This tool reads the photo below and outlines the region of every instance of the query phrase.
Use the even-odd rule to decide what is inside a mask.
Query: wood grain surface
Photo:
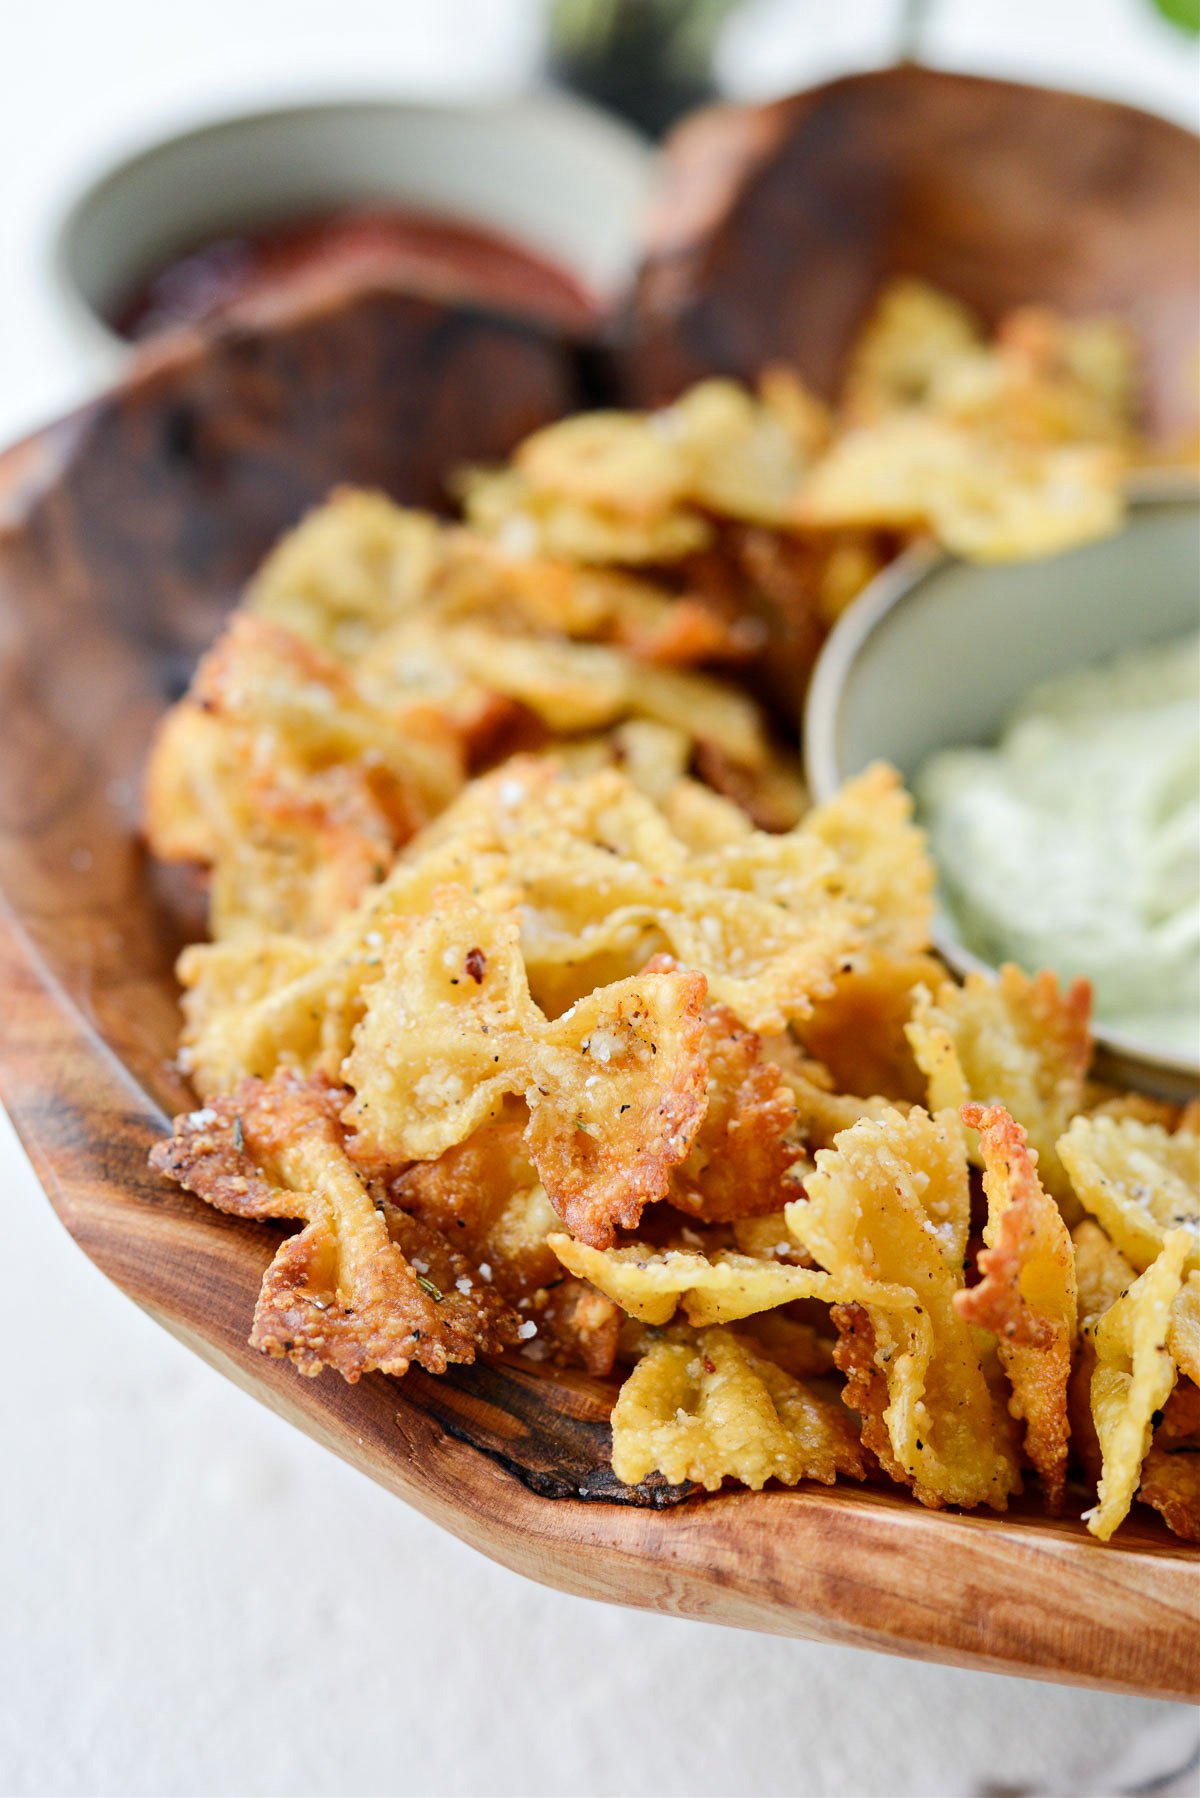
[[[78,1246],[133,1299],[240,1385],[467,1542],[533,1579],[608,1601],[979,1667],[1176,1697],[1194,1692],[1200,1660],[1199,1559],[1144,1512],[1105,1550],[1073,1518],[1051,1521],[1019,1505],[1008,1516],[931,1514],[895,1491],[835,1487],[697,1497],[657,1481],[626,1491],[608,1467],[610,1386],[512,1361],[429,1377],[306,1380],[246,1346],[257,1285],[278,1240],[277,1227],[220,1215],[149,1171],[146,1151],[191,1096],[171,1065],[178,1023],[172,966],[179,944],[203,931],[201,895],[185,875],[150,865],[136,830],[139,776],[149,732],[268,542],[336,479],[368,481],[420,504],[438,500],[443,472],[464,460],[500,456],[521,434],[582,398],[580,353],[548,328],[444,300],[377,290],[311,297],[301,308],[171,343],[142,362],[118,391],[0,459],[0,1091],[55,1209]]]
[[[990,326],[1014,306],[1043,303],[1075,313],[1113,313],[1132,322],[1143,345],[1150,427],[1165,436],[1197,430],[1194,350],[1200,301],[1200,159],[1194,134],[1161,119],[1105,100],[908,66],[848,78],[763,107],[713,107],[682,123],[667,143],[656,209],[628,321],[626,380],[639,397],[658,403],[711,371],[752,378],[767,359],[790,361],[822,392],[831,391],[847,349],[883,280],[914,275],[943,287],[975,308]]]

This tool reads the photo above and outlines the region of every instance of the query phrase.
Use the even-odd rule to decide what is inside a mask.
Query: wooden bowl
[[[1110,101],[905,65],[843,80],[761,107],[714,107],[685,120],[668,142],[649,237],[627,324],[626,374],[630,389],[649,402],[667,399],[711,371],[752,378],[767,359],[788,360],[823,393],[831,392],[847,349],[882,283],[897,274],[924,278],[971,304],[990,325],[1015,305],[1043,302],[1071,314],[1113,312],[1131,321],[1144,347],[1148,423],[1164,437],[1196,429],[1197,318],[1200,314],[1200,162],[1194,135],[1170,123]]]
[[[626,1490],[608,1467],[610,1386],[514,1361],[427,1377],[305,1380],[245,1344],[258,1283],[279,1239],[273,1228],[216,1213],[149,1171],[146,1151],[191,1097],[172,1065],[177,1026],[174,954],[203,928],[201,896],[185,875],[150,864],[136,830],[139,776],[150,731],[270,540],[338,479],[376,484],[413,503],[437,502],[443,473],[463,460],[500,456],[526,431],[592,397],[597,358],[541,324],[438,298],[377,289],[322,294],[169,343],[140,360],[119,390],[0,458],[0,986],[0,1091],[60,1218],[85,1253],[142,1306],[240,1384],[455,1533],[511,1567],[576,1593],[740,1625],[1041,1677],[1174,1697],[1189,1695],[1200,1659],[1195,1556],[1147,1514],[1134,1515],[1110,1549],[1095,1545],[1074,1517],[1051,1521],[1022,1501],[1007,1516],[931,1514],[894,1489],[818,1488],[693,1499],[659,1482]]]

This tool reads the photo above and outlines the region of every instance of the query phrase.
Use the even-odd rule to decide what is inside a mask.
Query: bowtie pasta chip
[[[970,1327],[956,1309],[969,1216],[967,1168],[956,1118],[914,1111],[908,1117],[889,1111],[879,1120],[863,1120],[839,1136],[833,1149],[817,1152],[817,1171],[806,1180],[806,1199],[788,1206],[788,1224],[813,1256],[846,1289],[861,1279],[899,1289],[904,1303],[885,1307],[847,1291],[835,1317],[843,1338],[845,1370],[851,1375],[846,1401],[864,1415],[864,1440],[925,1504],[989,1505],[1002,1510],[1021,1484],[1004,1409],[990,1389]]]
[[[913,803],[894,768],[875,762],[862,774],[846,782],[836,796],[807,814],[803,828],[831,846],[846,873],[852,898],[869,906],[872,914],[865,932],[867,945],[892,957],[915,956],[929,947],[934,905],[935,871],[926,848],[926,833],[913,824]]]
[[[385,948],[383,973],[372,986],[342,1074],[355,1093],[345,1115],[359,1162],[380,1169],[439,1156],[496,1115],[506,1094],[523,1094],[530,1110],[526,1138],[544,1188],[561,1217],[585,1240],[606,1247],[617,1225],[635,1227],[646,1202],[663,1197],[672,1167],[685,1160],[705,1111],[706,1063],[702,1052],[704,979],[694,972],[648,973],[599,990],[551,1023],[530,999],[514,921],[480,910],[460,887],[435,891],[430,916],[397,924]]]
[[[213,865],[212,914],[215,935],[268,930],[314,935],[329,927],[391,864],[397,847],[446,805],[462,785],[465,772],[459,739],[434,707],[416,702],[399,715],[378,710],[354,685],[347,672],[293,633],[264,618],[240,613],[199,667],[190,698],[166,719],[152,747],[146,782],[146,828],[153,848],[166,859],[199,859]]]
[[[817,1299],[830,1304],[862,1297],[878,1307],[912,1308],[911,1296],[899,1285],[887,1286],[853,1271],[841,1276],[731,1251],[718,1251],[711,1256],[688,1249],[655,1250],[644,1243],[600,1250],[561,1234],[550,1237],[549,1245],[567,1270],[587,1280],[634,1318],[656,1327],[667,1323],[681,1304],[690,1324],[701,1325],[738,1321],[796,1300]]]
[[[1085,1515],[1088,1530],[1106,1543],[1129,1511],[1152,1435],[1153,1419],[1165,1404],[1178,1376],[1168,1345],[1171,1308],[1180,1290],[1182,1273],[1192,1240],[1187,1230],[1175,1230],[1167,1237],[1157,1257],[1118,1300],[1090,1326],[1096,1358],[1091,1385],[1091,1404],[1102,1461],[1097,1506]]]
[[[681,506],[646,515],[534,487],[525,472],[512,467],[498,470],[472,469],[461,471],[453,485],[470,525],[485,534],[493,535],[510,553],[595,564],[645,565],[673,563],[708,547],[714,534],[711,523],[694,510]]]
[[[1158,1124],[1144,1124],[1135,1118],[1076,1117],[1058,1141],[1058,1151],[1080,1202],[1140,1272],[1148,1268],[1160,1252],[1170,1232],[1182,1229],[1190,1238],[1188,1268],[1200,1268],[1200,1137],[1183,1130],[1171,1135]]]
[[[707,1064],[707,1109],[686,1160],[673,1171],[666,1198],[678,1209],[705,1222],[721,1222],[779,1211],[795,1193],[794,1171],[799,1152],[795,1137],[796,1105],[778,1070],[762,1054],[761,1038],[744,1028],[725,1005],[706,1006],[703,1046]],[[645,972],[664,972],[678,965],[670,957],[658,956],[648,962]]]
[[[1044,1485],[1047,1510],[1056,1515],[1061,1510],[1067,1470],[1068,1434],[1067,1394],[1077,1322],[1077,1297],[1073,1246],[1059,1208],[1043,1191],[1026,1147],[1026,1134],[1001,1107],[964,1106],[962,1120],[979,1133],[989,1211],[978,1262],[981,1279],[977,1285],[954,1295],[960,1317],[996,1335],[1000,1360],[1012,1387],[1011,1412],[1026,1423],[1025,1450]]]
[[[237,1094],[175,1121],[175,1136],[152,1151],[152,1162],[164,1173],[221,1210],[252,1218],[303,1218],[306,1228],[282,1244],[263,1279],[250,1344],[274,1356],[286,1356],[307,1376],[331,1365],[351,1383],[373,1369],[402,1375],[414,1359],[432,1373],[517,1340],[518,1318],[466,1260],[435,1232],[374,1196],[342,1147],[336,1109],[345,1096],[322,1084],[303,1084],[284,1074],[269,1084],[248,1081]]]
[[[1200,1448],[1162,1448],[1155,1440],[1145,1455],[1137,1497],[1158,1511],[1169,1529],[1184,1540],[1200,1543]]]
[[[341,487],[281,540],[260,568],[248,590],[247,605],[253,613],[283,625],[332,655],[351,660],[383,629],[427,598],[435,575],[444,560],[447,534],[432,514],[401,508],[381,493]]]
[[[789,1375],[726,1329],[711,1328],[651,1343],[622,1388],[613,1411],[613,1465],[619,1479],[634,1484],[656,1470],[674,1484],[693,1480],[713,1492],[729,1477],[757,1491],[772,1477],[790,1486],[807,1477],[832,1485],[838,1475],[862,1480],[869,1469],[852,1420],[839,1401]]]
[[[930,1109],[958,1111],[963,1103],[1001,1104],[1026,1131],[1042,1184],[1067,1211],[1069,1223],[1079,1217],[1071,1186],[1056,1149],[1057,1140],[1083,1102],[1084,1080],[1091,1053],[1089,1025],[1090,990],[1086,981],[1077,980],[1063,993],[1054,974],[1045,970],[1032,979],[1008,963],[994,980],[981,974],[970,973],[961,987],[946,979],[934,992],[918,991],[907,1036],[928,1083]]]
[[[801,827],[781,837],[756,831],[707,853],[694,854],[672,834],[662,813],[614,769],[572,781],[552,765],[524,758],[475,783],[432,829],[430,841],[468,829],[481,844],[506,855],[522,890],[521,941],[533,993],[550,1007],[565,987],[586,993],[600,976],[615,979],[663,950],[706,976],[711,994],[754,1031],[781,1029],[789,1016],[805,1016],[844,958],[858,943],[866,910],[845,896],[845,877],[831,850]]]
[[[304,940],[278,936],[248,935],[231,942],[192,945],[182,953],[177,969],[184,991],[183,1063],[202,1097],[227,1092],[248,1076],[267,1078],[280,1066],[305,1075],[320,1072],[336,1080],[365,1007],[365,991],[382,974],[384,941],[400,920],[425,914],[442,885],[465,884],[478,903],[505,912],[516,902],[503,859],[464,836],[428,846],[417,845],[322,940]]]

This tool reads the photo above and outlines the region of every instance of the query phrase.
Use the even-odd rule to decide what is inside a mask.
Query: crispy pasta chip
[[[1181,1373],[1200,1387],[1200,1271],[1193,1269],[1187,1275],[1172,1308],[1168,1347]]]
[[[251,1345],[275,1356],[286,1356],[307,1376],[331,1365],[352,1383],[373,1369],[402,1375],[413,1360],[435,1373],[518,1340],[518,1318],[463,1257],[436,1232],[374,1197],[343,1149],[337,1111],[345,1096],[323,1083],[303,1083],[283,1074],[269,1084],[249,1081],[235,1095],[175,1121],[174,1138],[155,1146],[150,1159],[158,1170],[221,1210],[252,1218],[302,1218],[306,1227],[283,1243],[267,1271],[255,1312]]]
[[[304,1075],[322,1073],[336,1080],[366,1006],[366,990],[382,974],[384,941],[400,921],[428,913],[434,892],[449,882],[464,884],[479,904],[505,912],[516,900],[503,860],[465,835],[404,853],[386,880],[374,888],[322,940],[306,941],[279,935],[247,935],[231,942],[192,945],[182,953],[177,970],[183,989],[184,1029],[180,1063],[204,1098],[231,1091],[245,1077],[269,1078],[281,1066]]]
[[[900,1287],[887,1287],[860,1274],[850,1274],[844,1279],[816,1270],[722,1249],[711,1255],[687,1249],[656,1250],[645,1244],[633,1244],[601,1251],[561,1234],[550,1237],[549,1245],[569,1272],[590,1282],[634,1318],[656,1327],[668,1323],[681,1303],[689,1324],[702,1325],[737,1321],[795,1300],[815,1298],[828,1303],[863,1296],[880,1306],[909,1304],[908,1296]]]
[[[852,417],[865,421],[925,401],[944,371],[978,352],[982,342],[978,326],[965,306],[926,282],[906,277],[887,283],[852,348],[845,386],[845,407]]]
[[[1171,1231],[1155,1261],[1090,1328],[1097,1360],[1091,1382],[1091,1404],[1102,1461],[1097,1506],[1084,1515],[1090,1532],[1106,1543],[1128,1513],[1151,1440],[1155,1414],[1163,1409],[1177,1378],[1177,1368],[1168,1346],[1171,1309],[1180,1289],[1183,1269],[1192,1241],[1188,1230]]]
[[[918,992],[907,1036],[927,1081],[930,1110],[954,1109],[967,1102],[1002,1105],[1023,1127],[1036,1154],[1039,1179],[1074,1222],[1078,1215],[1071,1186],[1056,1149],[1057,1140],[1082,1103],[1084,1079],[1091,1055],[1089,1024],[1090,990],[1086,981],[1077,980],[1063,993],[1054,974],[1044,970],[1032,979],[1011,964],[1003,966],[995,979],[972,972],[960,988],[947,979],[934,993]]]
[[[1169,1530],[1189,1541],[1200,1541],[1200,1388],[1181,1372],[1181,1376],[1167,1401],[1143,1463],[1138,1499],[1159,1511]]]
[[[816,997],[831,989],[832,973],[858,944],[865,910],[846,897],[842,872],[830,848],[800,827],[782,837],[756,831],[698,855],[673,835],[661,811],[611,768],[574,781],[550,764],[520,757],[471,787],[437,822],[426,841],[440,841],[466,830],[480,846],[504,855],[521,887],[521,945],[534,995],[547,1011],[640,967],[655,953],[665,951],[706,976],[711,995],[753,1030],[781,1030],[789,1017],[806,1015]]]
[[[510,553],[588,563],[633,565],[673,563],[707,547],[713,535],[710,522],[693,509],[680,505],[649,514],[644,509],[630,510],[534,486],[525,470],[512,467],[500,470],[467,469],[459,475],[454,485],[469,523],[482,533],[495,536]]]
[[[1142,1467],[1138,1498],[1158,1511],[1169,1529],[1178,1536],[1190,1542],[1200,1542],[1200,1448],[1163,1448],[1154,1440],[1147,1452]]]
[[[1058,1151],[1079,1200],[1139,1272],[1151,1266],[1171,1231],[1182,1230],[1190,1237],[1187,1267],[1200,1269],[1200,1138],[1183,1130],[1170,1134],[1159,1125],[1143,1123],[1132,1117],[1093,1116],[1076,1116],[1058,1141]]]
[[[831,846],[845,872],[851,897],[870,906],[873,915],[865,931],[868,946],[894,957],[915,956],[929,947],[934,906],[935,870],[926,848],[926,834],[912,823],[913,802],[895,769],[880,761],[844,784],[834,797],[805,816],[804,828]]]
[[[796,1105],[777,1068],[763,1058],[761,1038],[743,1027],[726,1006],[714,1005],[705,1007],[704,1051],[707,1062],[707,1111],[686,1160],[673,1171],[666,1196],[671,1205],[702,1222],[721,1222],[779,1211],[796,1193],[795,1169],[799,1152],[795,1137]],[[648,962],[646,972],[668,971],[677,964],[661,955]]]
[[[413,1163],[391,1181],[390,1191],[397,1205],[426,1222],[460,1247],[513,1303],[560,1277],[559,1264],[546,1238],[562,1226],[546,1196],[524,1138],[529,1116],[523,1104],[510,1100],[501,1115],[434,1160]]]
[[[646,1202],[663,1197],[673,1167],[685,1159],[704,1114],[706,1066],[702,1048],[704,977],[684,971],[638,976],[597,991],[556,1022],[549,1022],[530,999],[514,921],[480,910],[461,888],[446,887],[433,894],[431,916],[399,924],[385,947],[383,975],[368,991],[366,1009],[343,1073],[355,1094],[345,1113],[355,1158],[374,1170],[435,1158],[496,1116],[506,1094],[523,1094],[530,1111],[525,1140],[551,1202],[573,1231],[599,1248],[611,1242],[616,1226],[635,1227]]]
[[[725,1329],[711,1328],[651,1343],[622,1388],[613,1411],[613,1467],[619,1479],[634,1485],[656,1470],[674,1484],[693,1481],[714,1492],[727,1477],[758,1491],[771,1477],[791,1486],[808,1477],[832,1485],[838,1476],[864,1479],[868,1466],[852,1420],[838,1401],[794,1378]]]
[[[164,857],[198,859],[212,864],[212,926],[217,937],[267,930],[307,935],[321,932],[388,870],[398,846],[445,806],[462,785],[465,773],[460,742],[438,710],[420,701],[399,714],[379,710],[356,688],[347,671],[295,634],[270,620],[242,613],[201,663],[188,698],[165,720],[152,747],[146,781],[146,829],[153,849]]]
[[[250,611],[286,627],[328,653],[347,660],[358,654],[377,633],[425,600],[443,557],[446,530],[432,514],[401,508],[381,493],[341,487],[283,537],[259,569],[246,595]]]
[[[926,954],[897,955],[872,947],[850,955],[835,976],[831,995],[815,1002],[811,1016],[793,1023],[792,1031],[807,1052],[828,1074],[837,1094],[866,1097],[883,1095],[893,1102],[923,1103],[927,1088],[906,1033],[918,987],[936,985],[943,976],[942,965]]]
[[[1043,1191],[1026,1147],[1026,1132],[1000,1107],[964,1106],[963,1121],[979,1132],[989,1210],[979,1262],[980,1283],[953,1296],[959,1316],[997,1336],[999,1358],[1012,1387],[1011,1412],[1025,1423],[1025,1450],[1042,1481],[1047,1511],[1056,1515],[1061,1511],[1066,1477],[1069,1429],[1067,1395],[1077,1323],[1077,1297],[1073,1246],[1059,1208]]]
[[[840,1364],[850,1376],[846,1400],[864,1416],[864,1440],[894,1477],[908,1483],[924,1504],[1006,1507],[1009,1495],[1021,1489],[1005,1411],[989,1387],[970,1326],[956,1310],[969,1217],[967,1169],[957,1119],[916,1111],[861,1121],[840,1135],[833,1149],[817,1152],[817,1171],[806,1179],[806,1199],[788,1207],[788,1221],[795,1235],[844,1290],[835,1317],[844,1340]],[[884,1306],[853,1294],[852,1284],[867,1279],[900,1296]]]

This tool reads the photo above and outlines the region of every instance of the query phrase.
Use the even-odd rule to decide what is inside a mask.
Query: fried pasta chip
[[[673,835],[662,813],[614,769],[573,781],[553,766],[522,757],[473,785],[433,828],[432,842],[466,830],[480,846],[504,855],[521,887],[521,944],[534,995],[547,1010],[557,1010],[601,982],[630,974],[656,952],[667,952],[706,977],[711,995],[754,1031],[782,1029],[789,1017],[807,1015],[815,997],[830,989],[833,971],[858,944],[866,910],[845,896],[843,874],[831,849],[801,827],[780,837],[756,831],[698,855]]]
[[[1182,1374],[1167,1401],[1143,1463],[1138,1499],[1158,1510],[1170,1530],[1188,1541],[1200,1541],[1200,1387]]]
[[[688,1249],[657,1250],[640,1243],[602,1251],[561,1234],[549,1237],[549,1245],[566,1269],[588,1281],[633,1317],[652,1326],[666,1325],[681,1304],[690,1324],[701,1325],[738,1321],[795,1300],[815,1298],[827,1303],[864,1296],[879,1306],[908,1306],[908,1294],[899,1286],[887,1287],[856,1273],[839,1278],[820,1271],[723,1249],[711,1255]]]
[[[1077,980],[1063,993],[1054,974],[1044,970],[1032,979],[1009,963],[993,979],[971,972],[961,987],[948,979],[933,993],[919,991],[906,1034],[927,1081],[930,1110],[959,1109],[965,1102],[1002,1105],[1026,1130],[1042,1184],[1068,1213],[1068,1223],[1078,1217],[1071,1186],[1056,1149],[1057,1140],[1082,1103],[1085,1073],[1092,1053],[1089,1028],[1090,990],[1086,981]]]
[[[679,505],[650,515],[643,510],[630,511],[535,487],[525,470],[512,467],[500,470],[469,469],[461,472],[454,486],[470,525],[485,534],[494,535],[510,553],[598,564],[642,565],[672,563],[705,548],[712,539],[712,524],[693,509]]]
[[[926,834],[912,823],[913,802],[895,769],[880,761],[843,785],[836,796],[807,814],[803,828],[831,846],[845,872],[851,897],[871,907],[872,917],[865,934],[868,946],[894,957],[914,956],[929,947],[934,906],[935,870],[926,848]]]
[[[780,1070],[781,1077],[791,1092],[796,1106],[797,1128],[807,1150],[831,1147],[839,1134],[864,1118],[882,1118],[884,1114],[895,1109],[908,1109],[904,1103],[878,1094],[866,1096],[838,1090],[840,1084],[822,1063],[807,1057],[791,1034],[783,1033],[764,1038],[764,1051]],[[818,1004],[813,1015],[820,1015],[822,1008]]]
[[[343,1072],[355,1095],[345,1113],[354,1156],[362,1165],[378,1170],[439,1156],[496,1115],[506,1094],[523,1094],[530,1111],[526,1134],[530,1155],[553,1206],[580,1238],[604,1248],[618,1226],[635,1227],[646,1202],[663,1197],[673,1167],[685,1160],[704,1114],[706,1066],[702,1048],[704,979],[694,972],[647,973],[597,991],[556,1022],[549,1022],[530,999],[514,921],[480,910],[461,888],[446,887],[433,894],[431,915],[398,925],[385,947],[383,973],[368,991],[366,1011]]]
[[[1171,1308],[1180,1290],[1183,1268],[1193,1240],[1187,1230],[1171,1231],[1156,1259],[1090,1328],[1096,1359],[1091,1385],[1091,1404],[1102,1462],[1097,1506],[1084,1515],[1088,1530],[1106,1543],[1128,1513],[1151,1441],[1154,1417],[1164,1406],[1177,1378],[1177,1368],[1168,1348]]]
[[[266,929],[304,935],[322,931],[388,870],[397,848],[453,798],[465,778],[461,747],[452,729],[433,706],[410,705],[402,717],[378,711],[355,687],[345,670],[281,625],[240,613],[198,669],[190,698],[168,715],[151,751],[146,784],[146,830],[152,846],[163,857],[196,859],[213,864],[212,923],[216,936]]]
[[[672,1206],[704,1222],[720,1222],[778,1211],[795,1195],[796,1183],[792,1175],[799,1153],[794,1134],[797,1106],[776,1068],[762,1057],[761,1038],[744,1028],[726,1006],[714,1005],[705,1007],[703,1044],[707,1065],[707,1109],[686,1160],[673,1171],[666,1195]],[[676,966],[670,957],[658,956],[649,961],[645,972],[664,972]]]
[[[381,493],[344,487],[337,489],[281,540],[259,569],[246,595],[249,610],[288,628],[326,652],[347,661],[360,653],[377,633],[426,599],[444,554],[445,528],[429,513],[401,508]]]
[[[845,384],[844,404],[846,412],[857,421],[868,422],[900,408],[917,405],[927,400],[940,375],[979,350],[983,341],[977,323],[965,307],[933,286],[910,277],[887,283],[854,343]]]
[[[1142,1465],[1138,1499],[1156,1509],[1172,1532],[1187,1541],[1200,1543],[1200,1448],[1162,1448],[1155,1439],[1148,1450]]]
[[[1183,1230],[1190,1238],[1188,1268],[1200,1268],[1200,1138],[1185,1130],[1170,1134],[1159,1125],[1143,1123],[1133,1117],[1076,1116],[1059,1140],[1057,1149],[1081,1204],[1092,1214],[1137,1270],[1144,1271],[1154,1261],[1171,1231]]]
[[[1009,1495],[1021,1489],[1005,1411],[990,1389],[970,1325],[956,1309],[969,1216],[967,1167],[956,1119],[913,1111],[908,1117],[889,1111],[880,1120],[863,1120],[839,1136],[833,1149],[817,1152],[817,1171],[806,1180],[806,1199],[788,1207],[788,1222],[799,1240],[844,1289],[865,1278],[900,1296],[884,1306],[849,1292],[833,1314],[840,1331],[839,1364],[849,1376],[846,1399],[863,1417],[863,1439],[894,1478],[910,1485],[923,1504],[1006,1507]]]
[[[561,1222],[546,1196],[524,1140],[529,1115],[521,1102],[507,1101],[501,1115],[434,1160],[414,1163],[395,1177],[388,1187],[396,1204],[426,1222],[460,1247],[514,1304],[560,1277],[561,1269],[546,1237],[561,1229]]]
[[[463,835],[402,856],[384,883],[369,890],[357,907],[321,940],[309,941],[278,935],[247,935],[230,942],[192,945],[181,954],[177,970],[183,989],[184,1029],[180,1063],[204,1098],[229,1091],[247,1076],[266,1078],[281,1067],[306,1075],[320,1072],[336,1080],[365,1009],[367,988],[381,976],[385,939],[401,920],[428,913],[436,890],[451,882],[465,886],[477,903],[504,913],[517,897],[506,877],[504,861]]]
[[[1067,1395],[1078,1316],[1073,1246],[1060,1210],[1043,1191],[1026,1147],[1026,1132],[1000,1107],[964,1106],[963,1121],[979,1132],[989,1213],[978,1263],[981,1277],[978,1284],[953,1296],[960,1317],[996,1335],[1000,1360],[1012,1387],[1011,1412],[1025,1423],[1025,1451],[1042,1480],[1048,1512],[1060,1513],[1066,1477],[1069,1433]]]
[[[422,615],[403,632],[393,632],[388,639],[391,654],[402,664],[408,647],[431,649],[444,664],[478,688],[491,690],[525,706],[553,732],[566,735],[603,728],[631,715],[646,717],[717,743],[736,765],[752,770],[766,764],[768,751],[759,707],[746,695],[706,675],[687,669],[652,665],[635,659],[628,651],[607,644],[511,635],[478,623],[466,623],[440,628],[433,637]]]
[[[652,1342],[622,1388],[612,1414],[614,1471],[626,1484],[636,1484],[655,1470],[675,1484],[694,1481],[714,1492],[727,1477],[758,1491],[771,1478],[791,1486],[808,1477],[831,1485],[839,1475],[862,1480],[869,1469],[852,1420],[838,1400],[800,1382],[725,1329],[709,1328]]]
[[[413,1360],[435,1373],[518,1340],[518,1318],[441,1235],[375,1198],[344,1152],[336,1112],[345,1095],[321,1083],[305,1084],[283,1074],[269,1084],[248,1081],[235,1095],[176,1120],[174,1137],[151,1151],[152,1165],[220,1210],[251,1218],[304,1218],[306,1227],[281,1245],[263,1279],[250,1344],[276,1357],[286,1356],[307,1376],[331,1365],[351,1383],[373,1369],[402,1375]]]
[[[911,1103],[924,1102],[926,1080],[917,1064],[906,1031],[918,988],[935,986],[943,976],[942,965],[926,954],[896,955],[873,947],[851,954],[835,976],[831,996],[816,1001],[810,1017],[793,1022],[792,1031],[809,1055],[825,1070],[838,1094],[862,1097],[882,1096]]]

